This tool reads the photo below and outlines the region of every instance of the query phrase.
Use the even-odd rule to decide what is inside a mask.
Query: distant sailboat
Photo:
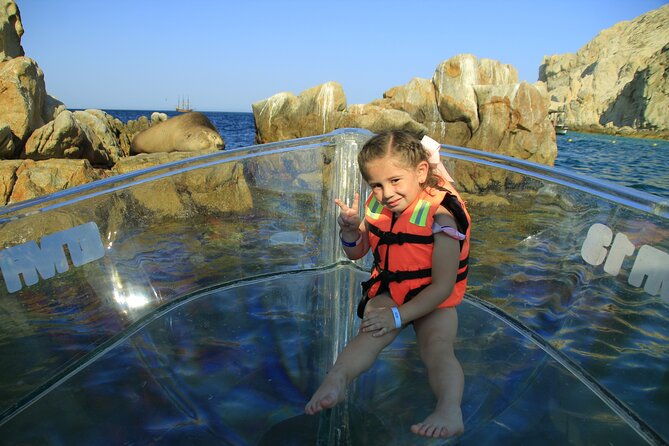
[[[178,101],[178,103],[176,107],[176,111],[182,113],[190,112],[193,110],[190,106],[190,102],[188,98],[184,100],[183,98]]]

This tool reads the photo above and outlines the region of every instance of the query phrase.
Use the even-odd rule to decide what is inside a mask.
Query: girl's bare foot
[[[311,415],[321,411],[321,410],[333,407],[344,399],[346,387],[346,381],[345,377],[331,370],[305,407],[305,413]]]
[[[442,411],[441,412],[436,410],[422,422],[412,425],[411,430],[414,434],[426,437],[435,438],[443,438],[452,437],[464,433],[464,426],[462,418],[462,414],[459,407],[455,409]]]

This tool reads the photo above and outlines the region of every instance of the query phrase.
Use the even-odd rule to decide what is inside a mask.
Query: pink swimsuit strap
[[[435,222],[434,222],[432,226],[432,230],[433,234],[437,233],[442,232],[454,239],[459,240],[464,240],[467,235],[463,234],[456,229],[450,226],[442,226]]]

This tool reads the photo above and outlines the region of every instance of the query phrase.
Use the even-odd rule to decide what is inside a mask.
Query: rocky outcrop
[[[13,58],[23,56],[24,52],[20,40],[24,32],[18,8],[13,0],[0,0],[0,62]]]
[[[12,175],[15,179],[8,202],[15,203],[60,191],[72,187],[100,179],[106,176],[104,171],[93,168],[87,160],[73,160],[53,159],[41,161],[25,160],[18,166]]]
[[[623,129],[643,130],[660,133],[669,131],[669,30],[669,5],[665,5],[633,20],[621,22],[601,32],[576,53],[550,56],[545,57],[540,68],[540,81],[545,83],[551,102],[551,109],[560,109],[565,111],[566,124],[575,129],[592,130]]]
[[[40,160],[56,158],[85,159],[95,166],[111,167],[125,155],[121,146],[121,134],[127,138],[127,132],[120,129],[115,125],[111,116],[99,110],[74,111],[63,110],[54,120],[35,130],[28,139],[25,145],[22,157],[35,160]]]
[[[169,176],[161,180],[148,182],[138,187],[131,188],[128,193],[137,208],[150,212],[154,217],[174,217],[178,218],[191,214],[191,210],[198,209],[211,213],[240,212],[247,211],[253,206],[250,189],[244,176],[244,170],[241,163],[220,163],[202,170],[196,175],[187,175]],[[112,169],[112,175],[122,174],[189,158],[193,154],[186,152],[165,152],[153,154],[142,154],[121,159]]]
[[[252,104],[256,128],[256,140],[260,143],[290,139],[326,133],[334,129],[339,121],[341,114],[346,108],[346,99],[341,85],[335,82],[328,82],[322,85],[305,90],[298,96],[288,92],[279,93],[266,100]]]
[[[67,110],[64,104],[47,93],[43,73],[35,61],[25,56],[20,40],[24,32],[17,4],[12,0],[0,0],[0,205],[19,202],[114,175],[125,169],[118,165],[131,156],[131,145],[135,136],[167,121],[167,115],[155,112],[150,119],[146,117],[124,123],[101,110]],[[191,156],[224,147],[224,142],[211,122],[203,114],[197,123],[207,128],[206,138],[196,131],[183,132],[183,124],[169,135],[169,125],[161,128],[159,134],[175,141],[185,140],[189,143],[182,148],[174,143],[170,150],[187,150]],[[153,161],[143,161],[148,167],[169,161],[157,153]]]
[[[0,103],[2,107],[0,111],[0,122],[9,125],[14,138],[15,146],[20,148],[34,130],[44,125],[43,114],[46,97],[46,91],[43,72],[32,59],[23,56],[2,62],[0,62]]]
[[[474,55],[462,54],[443,62],[437,67],[431,80],[416,78],[404,85],[391,88],[384,93],[383,97],[368,104],[347,105],[342,87],[334,81],[309,89],[296,96],[291,93],[280,93],[252,105],[257,130],[256,139],[261,143],[322,134],[338,128],[357,127],[376,132],[391,129],[401,129],[420,134],[426,134],[441,143],[475,148],[551,165],[558,156],[554,130],[548,118],[548,99],[544,87],[519,82],[516,68],[488,59],[477,59]],[[473,189],[484,185],[471,182]],[[467,173],[463,170],[460,175],[466,177]]]

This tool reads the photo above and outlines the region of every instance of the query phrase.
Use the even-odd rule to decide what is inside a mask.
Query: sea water
[[[624,137],[611,135],[578,133],[573,132],[566,135],[557,135],[558,156],[555,162],[555,166],[629,187],[664,198],[669,200],[669,141],[661,140]]]

